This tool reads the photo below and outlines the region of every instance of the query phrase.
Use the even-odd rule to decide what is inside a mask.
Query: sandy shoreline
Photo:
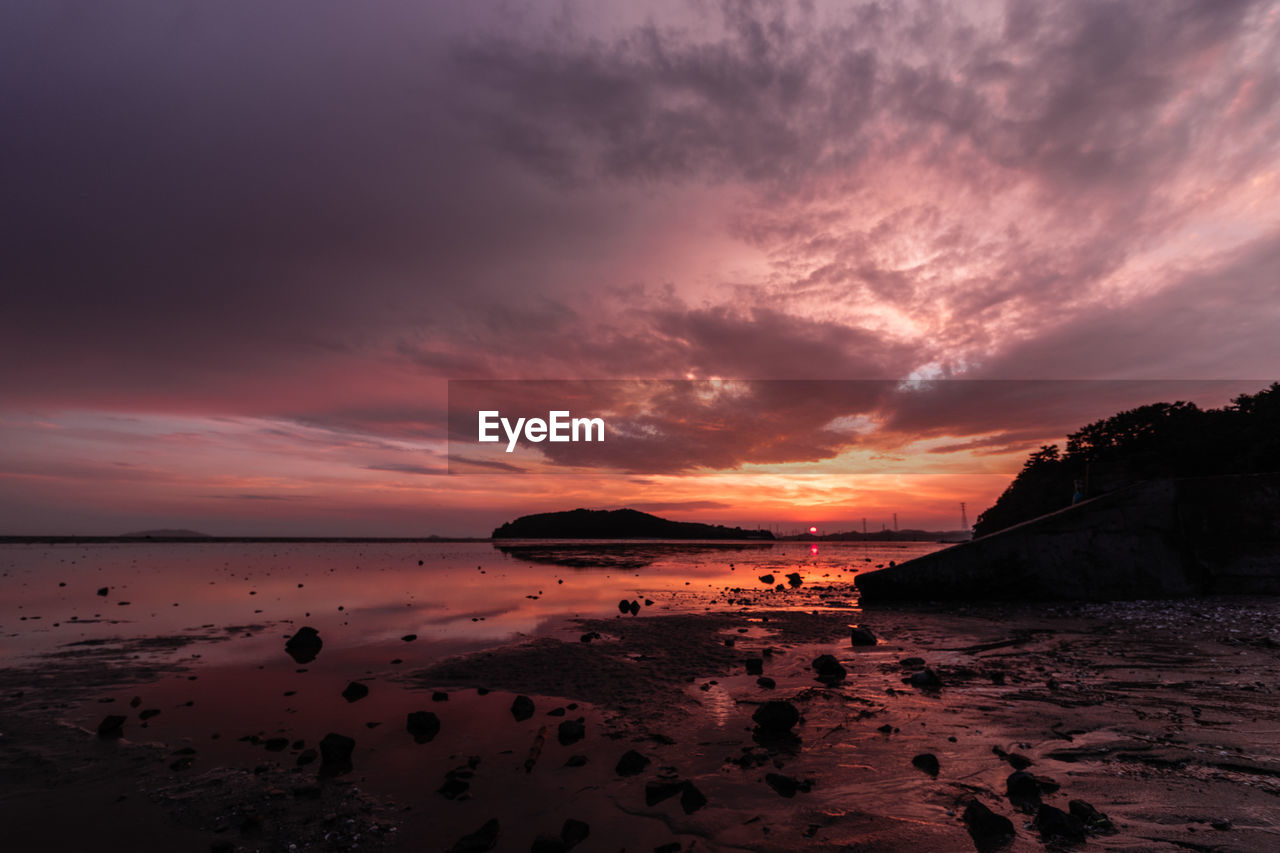
[[[413,743],[400,705],[367,706],[380,727],[342,732],[356,739],[351,773],[324,780],[300,756],[317,745],[323,719],[294,731],[224,732],[219,740],[181,728],[138,730],[131,710],[102,700],[136,691],[150,705],[158,683],[180,683],[201,641],[176,640],[169,659],[134,648],[90,649],[1,672],[0,807],[13,838],[46,849],[76,849],[92,838],[96,849],[451,849],[459,839],[497,819],[495,850],[527,851],[576,820],[590,827],[578,850],[806,850],[974,850],[977,846],[961,816],[972,799],[1013,821],[1012,850],[1042,849],[1033,804],[1011,801],[1005,788],[1017,764],[1039,777],[1042,802],[1065,811],[1078,799],[1108,815],[1116,831],[1087,835],[1089,847],[1133,850],[1271,850],[1279,844],[1280,712],[1274,701],[1280,657],[1276,602],[1225,599],[1035,607],[897,608],[865,612],[822,608],[845,593],[842,587],[807,586],[780,611],[774,601],[735,599],[706,612],[579,620],[559,633],[422,667],[369,672],[368,683],[409,687],[417,708],[438,715],[441,730],[428,744]],[[789,700],[801,714],[793,742],[754,738],[753,712],[768,700]],[[123,740],[102,741],[83,722],[110,712],[130,717]],[[819,684],[810,665],[821,654],[833,654],[848,674],[837,684]],[[848,623],[871,626],[881,644],[863,649],[850,645]],[[943,682],[939,689],[921,689],[903,681],[920,668],[919,657]],[[634,775],[619,775],[618,760],[631,750],[649,761]],[[532,698],[534,714],[519,721],[510,712],[516,694]],[[560,724],[580,720],[582,739],[561,743]],[[911,760],[926,753],[937,758],[937,776],[919,767]],[[747,672],[747,660],[757,659],[772,689]],[[261,747],[275,735],[291,742],[276,752]],[[783,797],[784,776],[803,788]]]

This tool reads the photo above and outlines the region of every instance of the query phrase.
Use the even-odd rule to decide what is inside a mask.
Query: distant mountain
[[[181,539],[204,538],[211,538],[209,534],[185,529],[155,529],[122,534],[120,538]]]
[[[747,530],[737,527],[673,521],[632,509],[606,510],[579,509],[523,516],[496,528],[491,536],[495,539],[646,539],[725,540],[735,539],[772,540],[773,536],[768,530]]]

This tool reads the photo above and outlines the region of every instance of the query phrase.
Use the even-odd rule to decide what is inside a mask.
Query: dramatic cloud
[[[1264,2],[833,2],[392,4],[369,8],[328,0],[271,4],[142,0],[68,12],[54,3],[0,7],[0,162],[3,304],[0,314],[0,505],[25,528],[113,518],[106,495],[134,489],[138,517],[180,491],[187,520],[236,512],[237,525],[270,510],[251,496],[312,496],[280,503],[280,522],[315,531],[345,511],[396,524],[436,517],[487,529],[511,509],[550,501],[563,488],[474,456],[463,502],[443,475],[448,379],[1274,379],[1280,361],[1275,333],[1280,295],[1280,9]],[[648,415],[668,442],[598,464],[649,473],[833,464],[856,442],[824,427],[863,409],[791,391],[724,402],[717,418],[750,425],[718,442],[675,399]],[[920,452],[1010,464],[1024,445],[1168,390],[1137,385],[1081,404],[1026,390],[973,402],[934,395],[926,406],[898,396],[874,408],[885,441],[934,442]],[[595,486],[597,493],[713,515],[727,485],[691,479]],[[1201,401],[1220,405],[1225,387],[1205,385]]]

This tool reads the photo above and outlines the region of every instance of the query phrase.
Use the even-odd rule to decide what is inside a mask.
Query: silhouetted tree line
[[[983,536],[1067,506],[1080,487],[1088,498],[1128,483],[1156,478],[1280,472],[1280,383],[1274,383],[1258,393],[1241,395],[1221,409],[1201,409],[1189,402],[1156,403],[1125,411],[1090,424],[1069,435],[1064,453],[1056,444],[1043,446],[1030,454],[1023,467],[995,504],[980,514],[974,526],[974,536]]]

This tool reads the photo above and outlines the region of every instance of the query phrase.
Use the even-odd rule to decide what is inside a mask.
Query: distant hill
[[[185,529],[155,529],[122,534],[120,538],[135,539],[140,538],[163,539],[178,539],[211,538],[209,534]]]
[[[632,509],[606,510],[579,509],[523,516],[496,528],[491,536],[495,539],[648,539],[725,540],[736,539],[769,540],[774,538],[768,530],[747,530],[737,527],[673,521]]]

